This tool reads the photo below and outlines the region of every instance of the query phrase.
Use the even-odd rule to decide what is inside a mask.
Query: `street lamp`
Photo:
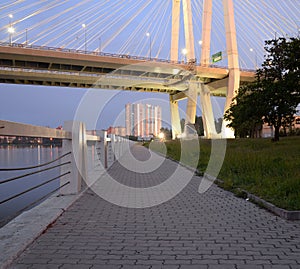
[[[101,47],[102,47],[101,44],[102,46],[101,41],[101,37],[99,37],[99,56],[101,53],[101,49],[102,51]]]
[[[86,24],[82,24],[82,28],[84,29],[84,38],[85,42],[84,40],[85,48],[85,54],[87,51],[87,47],[86,32]]]
[[[182,49],[182,54],[184,55],[184,59],[186,63],[186,61],[187,49],[185,48]]]
[[[199,60],[199,64],[201,64],[201,50],[203,49],[201,49],[203,41],[201,40],[199,40],[198,43],[200,47]]]
[[[255,69],[257,69],[257,55],[256,51],[252,48],[248,49],[251,51],[249,52],[254,52],[255,54]]]
[[[8,29],[9,37],[9,41],[11,45],[12,43],[12,34],[15,33],[15,29],[13,27],[9,27]]]
[[[9,14],[9,25],[8,29],[9,37],[9,42],[11,46],[12,42],[12,35],[15,31],[14,27],[12,25],[12,21],[13,15],[11,14]]]
[[[152,45],[151,36],[149,32],[148,33],[147,31],[146,36],[149,37],[149,45],[150,53],[149,51],[150,59],[151,61],[151,53]]]

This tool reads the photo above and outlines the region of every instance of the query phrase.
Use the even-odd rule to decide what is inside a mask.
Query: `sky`
[[[64,124],[64,121],[82,118],[86,123],[88,129],[106,129],[110,126],[125,126],[125,117],[124,112],[126,103],[147,103],[162,106],[163,126],[169,128],[170,126],[169,95],[161,93],[139,93],[127,91],[123,91],[73,88],[20,85],[0,84],[0,118],[6,120],[42,126],[48,126],[54,128]],[[224,106],[225,98],[213,98],[212,102],[217,118],[222,116],[222,111]],[[180,101],[180,109],[181,118],[185,118],[184,113],[186,106],[186,101]],[[93,117],[97,117],[96,127],[93,121],[88,120]],[[86,114],[81,117],[78,111],[82,111],[82,107]],[[198,105],[197,111],[197,115],[201,115],[201,109]],[[103,96],[106,96],[107,101],[103,102]],[[84,103],[88,104],[87,108]],[[92,108],[91,112],[87,111]]]
[[[171,0],[164,1],[156,0],[149,1],[143,0],[138,1],[130,0],[126,1],[118,0],[114,1],[78,0],[52,1],[48,0],[42,1],[25,0],[21,2],[4,0],[0,4],[0,42],[6,42],[10,39],[6,29],[12,24],[16,32],[12,35],[13,42],[23,43],[27,40],[28,44],[79,49],[84,49],[84,34],[87,38],[86,49],[114,53],[127,53],[140,56],[149,56],[150,49],[153,57],[169,59],[170,55]],[[142,93],[110,91],[87,89],[23,85],[0,84],[0,119],[44,126],[56,127],[63,124],[64,120],[69,120],[79,117],[78,111],[82,111],[82,106],[92,93],[96,95],[89,101],[91,105],[85,108],[86,111],[92,110],[100,115],[96,123],[91,122],[86,125],[88,129],[105,129],[112,125],[125,125],[123,112],[126,103],[139,102],[161,105],[163,110],[163,126],[168,127],[170,123],[170,117],[168,95],[156,93]],[[299,32],[300,22],[299,12],[300,8],[300,0],[260,0],[244,1],[234,0],[236,25],[241,68],[248,69],[253,69],[263,61],[263,46],[264,40],[281,35],[293,36]],[[211,53],[225,50],[224,25],[222,18],[222,10],[221,1],[214,1],[213,17]],[[202,50],[197,41],[201,39],[201,18],[202,0],[192,0],[195,41],[195,54],[199,56]],[[212,98],[216,118],[221,117],[224,104],[224,98]],[[181,24],[179,47],[184,49],[184,33]],[[180,102],[181,118],[184,118],[186,101]],[[227,65],[226,53],[218,65],[223,66]],[[198,106],[196,114],[201,115],[201,110]],[[147,31],[151,36],[151,41],[146,35]],[[84,33],[83,24],[87,26]],[[103,102],[104,95],[108,101]],[[14,15],[10,19],[9,14]]]

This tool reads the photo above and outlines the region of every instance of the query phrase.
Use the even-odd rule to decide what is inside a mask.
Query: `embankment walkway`
[[[175,197],[161,204],[152,207],[142,208],[131,208],[119,206],[105,200],[89,189],[39,237],[26,250],[14,263],[10,268],[39,268],[81,269],[90,268],[166,268],[224,269],[228,268],[257,269],[285,269],[300,268],[300,221],[286,221],[247,201],[236,197],[231,193],[223,190],[214,185],[203,194],[197,193],[201,178],[194,175],[187,186]],[[134,172],[124,168],[120,163],[115,162],[109,171],[110,175],[121,183],[133,187],[140,188],[154,186],[167,179],[175,170],[178,164],[166,158],[160,167],[149,173]],[[144,147],[134,146],[131,152],[142,162],[149,158],[149,152]]]

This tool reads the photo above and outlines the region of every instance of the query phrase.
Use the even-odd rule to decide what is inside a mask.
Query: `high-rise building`
[[[126,104],[125,108],[126,110],[125,118],[126,130],[126,135],[138,136],[143,137],[156,136],[160,133],[161,125],[161,107],[148,104],[143,104],[137,103],[139,104]]]
[[[114,127],[110,126],[107,131],[107,134],[114,134],[120,136],[126,136],[126,128],[121,126],[118,126]]]

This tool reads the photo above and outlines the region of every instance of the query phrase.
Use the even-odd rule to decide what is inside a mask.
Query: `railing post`
[[[106,170],[107,166],[107,131],[103,130],[102,134],[103,138],[103,143],[104,159],[104,167]]]
[[[69,155],[70,166],[63,166],[61,169],[63,174],[68,171],[72,172],[67,176],[62,177],[60,181],[61,186],[69,181],[70,183],[61,189],[60,193],[64,195],[71,194],[76,194],[80,192],[82,183],[82,179],[86,179],[87,171],[87,152],[86,133],[85,124],[81,122],[69,121],[64,122],[64,129],[67,131],[72,132],[72,140],[63,140],[63,152],[69,152],[73,153]]]
[[[111,137],[112,152],[113,156],[113,161],[116,161],[116,151],[115,153],[116,149],[116,144],[117,140],[116,140],[117,138],[115,134],[112,134]]]

